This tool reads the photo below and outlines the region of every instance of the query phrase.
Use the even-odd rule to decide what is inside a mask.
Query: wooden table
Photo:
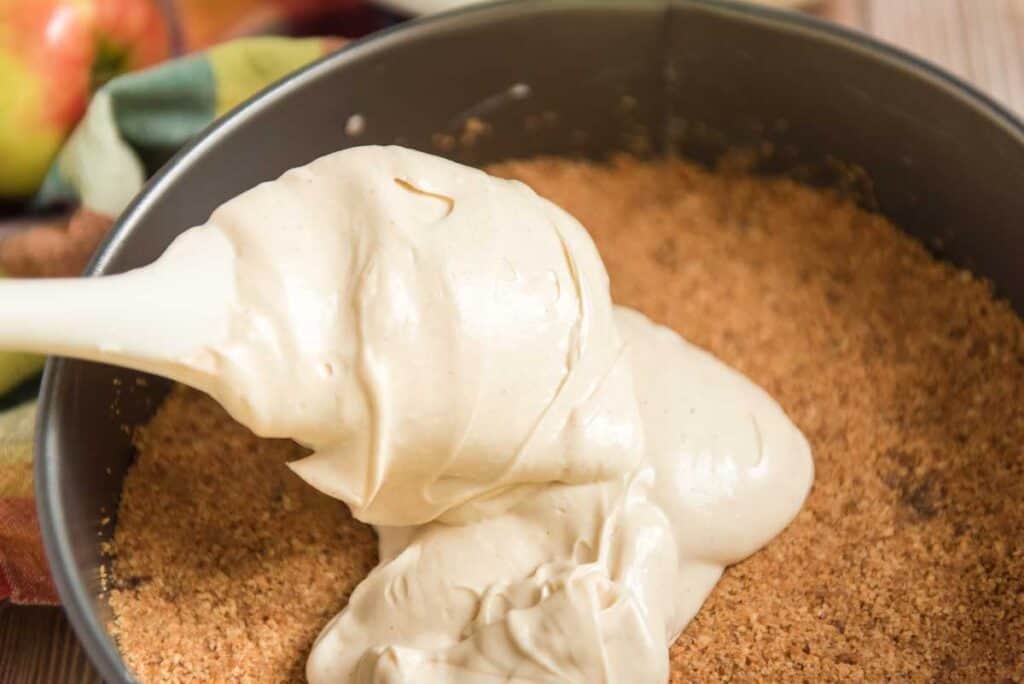
[[[971,82],[1015,111],[1024,115],[1024,0],[825,0],[813,10],[818,15],[864,31],[925,57]],[[19,607],[0,604],[0,684],[23,684],[65,682],[98,682],[99,678],[91,668],[59,608]]]
[[[5,603],[0,605],[0,684],[41,684],[101,682],[89,664],[60,608],[12,606]]]

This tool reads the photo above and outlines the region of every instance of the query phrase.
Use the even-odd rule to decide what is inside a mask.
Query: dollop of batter
[[[311,683],[368,682],[665,682],[669,675],[668,648],[701,606],[725,568],[757,550],[785,527],[802,505],[813,477],[809,444],[771,397],[744,377],[633,310],[618,307],[616,317],[629,349],[647,442],[640,468],[613,482],[548,486],[500,515],[459,527],[436,522],[412,528],[379,528],[381,564],[357,587],[347,606],[321,633],[308,660],[307,675]]]

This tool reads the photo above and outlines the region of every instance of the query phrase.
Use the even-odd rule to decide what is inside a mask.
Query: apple
[[[94,90],[116,75],[153,64],[167,58],[171,52],[170,32],[157,0],[0,0],[0,197],[14,198],[28,195],[37,188],[61,143],[84,112],[89,97]]]

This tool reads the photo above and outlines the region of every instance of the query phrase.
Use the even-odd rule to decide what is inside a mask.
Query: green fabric
[[[216,116],[222,115],[271,83],[302,67],[323,54],[323,41],[319,39],[291,39],[276,37],[257,37],[233,41],[213,48],[208,53],[217,86]]]
[[[204,55],[176,60],[158,68],[113,79],[105,90],[110,93],[113,103],[115,121],[121,136],[140,156],[148,173],[152,174],[188,141],[194,137],[213,121],[217,95],[213,75],[209,61]]]
[[[58,156],[57,164],[60,175],[76,190],[83,205],[100,214],[114,216],[120,213],[142,186],[146,176],[144,167],[136,152],[121,136],[114,114],[114,104],[109,91],[103,90],[94,96],[83,119],[69,137]],[[102,165],[96,163],[99,158],[103,160]]]
[[[48,170],[41,185],[32,201],[32,206],[36,209],[44,208],[51,205],[67,204],[77,200],[78,195],[76,190],[67,179],[62,176],[57,165],[53,165]]]
[[[242,39],[219,45],[203,53],[174,60],[146,70],[115,77],[96,92],[85,115],[59,153],[34,201],[38,207],[77,199],[95,210],[115,218],[142,186],[143,181],[219,116],[266,86],[324,54],[334,44],[319,38],[300,39],[260,37]]]
[[[122,76],[112,80],[95,94],[84,117],[63,146],[40,191],[39,204],[76,199],[94,211],[111,216],[119,214],[141,188],[147,176],[152,174],[180,148],[213,121],[216,97],[213,75],[207,57],[199,55],[170,62],[155,68]]]

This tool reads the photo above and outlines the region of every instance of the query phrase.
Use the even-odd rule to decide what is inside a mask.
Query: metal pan
[[[433,152],[457,139],[471,118],[487,123],[487,130],[471,145],[448,151],[474,163],[542,153],[600,157],[624,149],[653,154],[679,152],[707,160],[733,146],[755,144],[775,151],[763,164],[767,172],[802,172],[832,168],[859,187],[863,198],[945,255],[989,277],[1019,309],[1024,305],[1024,270],[1019,268],[1024,240],[1020,219],[1024,214],[1024,127],[1002,108],[956,79],[899,51],[799,15],[709,0],[529,0],[468,9],[407,24],[352,45],[263,92],[217,124],[168,164],[129,208],[91,266],[90,274],[119,272],[152,261],[181,230],[204,221],[213,208],[236,193],[323,154],[356,144],[396,142]],[[133,457],[125,426],[144,422],[167,387],[160,381],[137,387],[128,372],[86,362],[51,360],[44,376],[38,425],[36,471],[38,507],[48,557],[70,621],[102,676],[111,683],[133,680],[105,626],[109,613],[99,583],[101,519],[115,512],[124,474]],[[352,115],[363,116],[364,132],[354,137],[345,131]]]

